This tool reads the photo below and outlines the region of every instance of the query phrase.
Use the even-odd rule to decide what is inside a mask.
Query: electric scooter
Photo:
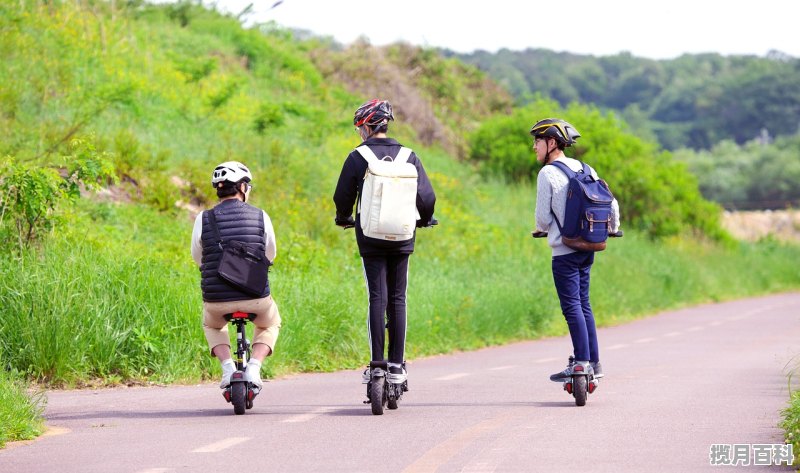
[[[237,344],[235,353],[236,357],[235,359],[236,371],[232,374],[229,386],[223,391],[223,395],[227,402],[233,404],[235,415],[241,415],[245,414],[246,410],[253,408],[253,401],[259,392],[259,388],[255,385],[247,381],[245,370],[251,353],[250,342],[246,337],[245,328],[248,321],[252,322],[255,318],[257,314],[240,312],[224,315],[225,320],[229,322],[236,327],[237,339]]]
[[[399,406],[399,402],[402,398],[403,393],[408,391],[408,383],[406,379],[403,383],[390,383],[388,380],[388,368],[386,360],[382,361],[371,361],[369,367],[369,380],[367,383],[367,399],[363,404],[371,404],[371,410],[374,415],[382,415],[386,406],[391,410],[396,410]],[[405,372],[405,363],[402,363],[403,369]]]
[[[574,364],[572,376],[563,381],[556,382],[563,382],[563,389],[575,398],[575,402],[577,406],[585,406],[588,395],[593,393],[599,386],[599,379],[594,377],[593,371],[589,362],[576,363],[573,356],[569,356],[569,362],[570,366]],[[546,238],[549,233],[540,231],[533,231],[531,234],[533,238]],[[609,237],[619,238],[623,236],[623,232],[620,230],[615,233],[609,233]]]
[[[382,415],[386,406],[391,410],[397,409],[402,398],[403,393],[408,391],[408,384],[407,380],[402,383],[390,383],[388,380],[388,369],[387,360],[381,361],[371,361],[368,370],[369,372],[366,379],[367,389],[367,399],[363,404],[371,404],[371,410],[374,415]],[[355,227],[355,220],[351,217],[341,220],[337,217],[334,222],[345,230]],[[439,224],[437,218],[431,217],[430,221],[425,224],[419,225],[419,228],[430,228]],[[405,372],[405,361],[402,365]]]

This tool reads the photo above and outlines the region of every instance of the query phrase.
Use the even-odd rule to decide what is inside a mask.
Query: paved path
[[[566,336],[409,362],[410,388],[399,409],[374,417],[364,400],[359,371],[301,375],[268,383],[251,411],[235,417],[214,385],[50,392],[46,417],[55,434],[0,451],[0,472],[124,472],[137,473],[262,471],[266,472],[345,471],[423,472],[600,471],[689,471],[720,470],[708,464],[711,444],[782,444],[778,421],[788,399],[785,365],[800,352],[800,294],[785,294],[664,313],[648,319],[599,331],[606,378],[582,409],[547,375],[563,367],[570,345]],[[766,469],[752,465],[735,470],[750,471]]]

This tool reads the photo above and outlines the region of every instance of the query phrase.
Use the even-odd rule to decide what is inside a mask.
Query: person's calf
[[[262,362],[264,359],[272,354],[271,348],[267,345],[263,343],[257,343],[253,345],[252,351],[251,360],[254,359]]]
[[[226,361],[231,359],[232,355],[231,354],[231,350],[229,345],[220,344],[216,346],[212,349],[212,353],[222,362]]]

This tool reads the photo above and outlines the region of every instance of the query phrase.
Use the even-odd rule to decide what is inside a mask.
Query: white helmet
[[[218,183],[226,181],[233,183],[236,183],[244,179],[249,183],[252,179],[252,175],[246,166],[239,162],[233,161],[225,162],[217,166],[212,173],[212,186],[217,187]]]

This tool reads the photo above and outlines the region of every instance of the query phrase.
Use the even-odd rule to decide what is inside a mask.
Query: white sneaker
[[[388,367],[388,382],[395,384],[401,384],[407,380],[407,372],[405,368],[400,364],[390,363]]]
[[[263,385],[263,382],[260,376],[261,363],[256,360],[250,360],[246,368],[246,378],[248,382],[252,383],[259,389],[261,389]]]
[[[220,389],[225,389],[229,386],[232,375],[236,370],[236,366],[231,359],[223,361],[221,365],[222,371],[222,378],[220,384]]]

